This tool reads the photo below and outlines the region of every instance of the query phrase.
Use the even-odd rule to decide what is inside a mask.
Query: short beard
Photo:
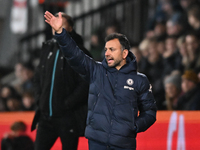
[[[112,68],[119,66],[120,66],[122,60],[117,60],[111,65],[107,65],[110,67],[114,67]]]

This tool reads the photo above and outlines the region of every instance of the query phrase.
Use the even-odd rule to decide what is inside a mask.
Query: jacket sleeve
[[[65,29],[64,28],[61,34],[59,34],[55,33],[55,37],[57,41],[58,42],[62,52],[65,57],[68,61],[71,67],[83,77],[88,81],[93,79],[95,72],[94,74],[95,65],[97,65],[97,64],[92,58],[87,55],[81,50],[80,49],[76,44],[69,34],[67,33]]]
[[[72,109],[76,107],[76,108],[83,105],[84,104],[86,104],[88,99],[89,86],[88,82],[87,82],[81,78],[77,73],[76,75],[77,83],[75,88],[73,92],[69,95],[65,101],[66,109]]]
[[[143,80],[140,89],[140,93],[138,101],[139,116],[136,119],[136,132],[142,132],[148,129],[156,120],[156,113],[157,111],[156,102],[153,96],[151,86],[147,78],[144,75]]]

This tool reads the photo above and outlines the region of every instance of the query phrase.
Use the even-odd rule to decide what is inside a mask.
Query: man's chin
[[[115,67],[114,64],[108,64],[108,67]]]

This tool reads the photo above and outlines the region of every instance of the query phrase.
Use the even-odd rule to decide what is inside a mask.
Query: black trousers
[[[59,117],[57,118],[53,118],[42,116],[40,119],[38,126],[35,143],[35,150],[50,150],[51,148],[54,144],[58,137],[60,137],[62,145],[62,150],[77,150],[78,140],[79,137],[78,136],[76,127],[74,125],[74,120],[68,116]]]

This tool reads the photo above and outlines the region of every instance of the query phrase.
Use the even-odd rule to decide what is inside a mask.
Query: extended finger
[[[46,23],[50,24],[50,21],[49,20],[45,20]]]
[[[45,14],[50,20],[53,16],[50,12],[46,11]]]
[[[59,18],[62,18],[62,13],[60,11],[58,15],[59,15]]]
[[[43,16],[48,20],[49,20],[51,19],[52,18],[46,15]]]
[[[45,12],[44,18],[45,17],[47,19],[51,19],[53,17],[51,15]]]

